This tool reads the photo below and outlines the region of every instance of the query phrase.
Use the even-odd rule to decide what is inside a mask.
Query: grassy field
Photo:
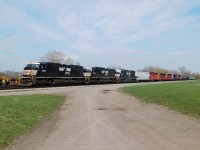
[[[166,106],[173,110],[177,111],[183,114],[184,114],[198,118],[200,118],[200,81],[191,81],[187,82],[167,83],[152,85],[141,85],[129,87],[125,87],[121,89],[126,93],[130,94],[148,103],[155,103]]]
[[[17,137],[21,134],[22,134],[29,131],[44,120],[44,118],[48,116],[53,110],[55,110],[64,99],[64,96],[46,95],[25,95],[21,96],[11,96],[1,97],[0,95],[0,148],[2,148],[9,144],[11,142]]]

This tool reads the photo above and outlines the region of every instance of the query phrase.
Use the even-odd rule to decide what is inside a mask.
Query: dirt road
[[[67,95],[67,99],[59,110],[58,110],[43,124],[32,133],[26,135],[17,140],[14,144],[4,150],[200,150],[200,121],[181,115],[178,113],[170,111],[163,107],[151,104],[146,104],[130,96],[123,94],[117,90],[121,85],[99,85],[97,86],[92,86],[70,87],[50,90],[28,91],[25,93],[50,93],[65,94]],[[21,92],[17,92],[17,94],[21,94]]]

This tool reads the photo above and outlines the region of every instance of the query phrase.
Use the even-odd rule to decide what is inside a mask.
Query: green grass
[[[200,81],[189,81],[189,82],[169,83],[158,84],[152,85],[142,85],[127,87],[122,88],[122,90],[126,93],[130,94],[148,103],[155,103],[166,106],[173,110],[177,111],[183,114],[191,116],[198,118],[200,118]]]
[[[31,129],[43,121],[45,117],[47,117],[51,112],[57,108],[60,103],[64,100],[64,96],[48,95],[23,95],[21,96],[8,96],[4,97],[0,96],[0,148],[2,148],[6,146],[10,143],[16,138],[20,135],[31,130]]]

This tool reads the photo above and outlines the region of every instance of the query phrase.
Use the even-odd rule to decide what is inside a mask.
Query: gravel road
[[[0,93],[0,95],[26,94],[49,93],[62,94],[67,95],[66,100],[58,110],[40,126],[32,132],[22,136],[4,150],[200,150],[200,124],[199,120],[184,116],[178,113],[171,111],[164,107],[152,104],[146,104],[133,97],[124,94],[119,91],[118,88],[125,85],[119,84],[121,85],[114,84],[116,85],[99,85],[56,88],[45,90],[39,90],[19,92],[10,92]]]

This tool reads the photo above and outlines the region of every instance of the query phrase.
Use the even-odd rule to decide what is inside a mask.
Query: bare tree
[[[170,72],[173,74],[178,74],[178,71],[176,70],[171,70]]]
[[[193,77],[196,79],[200,80],[200,74],[198,73],[193,73]]]
[[[178,68],[179,71],[181,75],[185,76],[189,76],[188,77],[192,75],[192,73],[184,67],[182,66]]]
[[[21,72],[10,71],[8,69],[7,72],[6,70],[4,74],[12,78],[19,78],[21,76]]]
[[[171,73],[171,71],[169,70],[158,67],[150,66],[146,66],[146,68],[145,66],[143,70],[142,68],[142,71],[151,72],[164,73]]]
[[[70,65],[75,64],[75,60],[72,58],[67,56],[66,58],[65,56],[65,62],[63,63]]]
[[[66,53],[56,51],[54,50],[55,51],[50,51],[45,54],[45,56],[40,58],[40,61],[45,62],[61,63],[70,64],[74,64],[76,63],[76,59],[72,57],[65,54]]]
[[[186,69],[184,66],[182,66],[178,68],[179,71],[181,75],[184,75],[187,70]]]
[[[123,68],[120,66],[111,65],[106,68],[114,69],[118,69],[121,70]]]
[[[45,62],[44,61],[56,63],[63,63],[64,62],[65,54],[61,52],[53,51],[49,51],[49,52],[45,54],[45,56],[41,58],[41,61]]]

